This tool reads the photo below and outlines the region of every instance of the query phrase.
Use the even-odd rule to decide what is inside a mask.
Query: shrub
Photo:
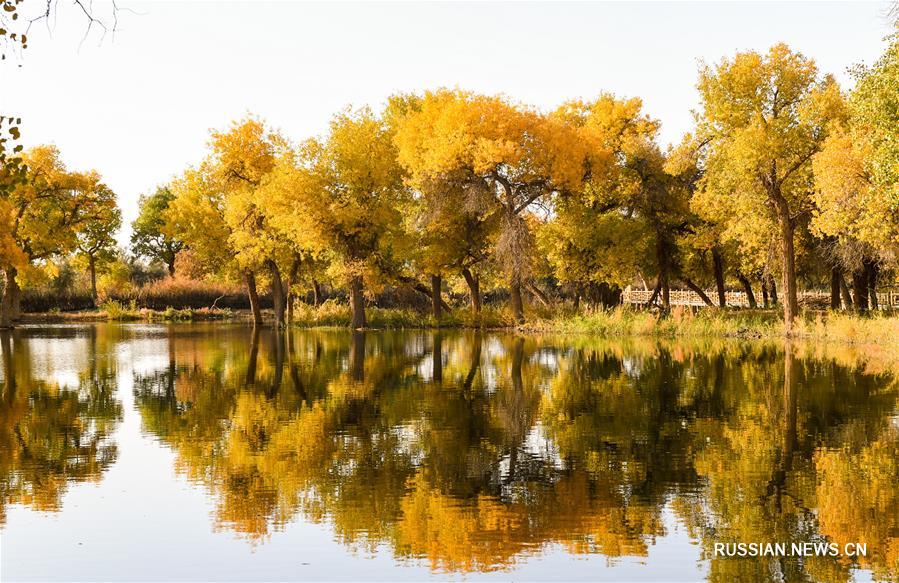
[[[100,309],[105,312],[109,320],[115,320],[119,321],[139,319],[142,315],[133,301],[127,306],[122,302],[114,300],[108,300],[101,305]]]

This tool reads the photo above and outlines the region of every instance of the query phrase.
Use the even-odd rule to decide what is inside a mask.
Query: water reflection
[[[130,326],[97,325],[0,331],[0,529],[11,505],[64,513],[64,494],[74,483],[100,480],[118,457],[117,432],[129,394],[116,393],[117,376],[134,383],[134,405],[144,434],[174,452],[177,471],[211,493],[215,527],[263,546],[273,533],[297,521],[317,522],[349,547],[429,566],[435,572],[482,572],[521,567],[523,557],[557,552],[650,560],[654,544],[682,527],[699,546],[710,581],[847,581],[859,567],[881,580],[899,579],[899,386],[893,377],[894,361],[818,346],[723,342],[669,342],[446,332],[367,333],[257,330],[228,325]],[[731,558],[713,556],[714,544],[757,541],[866,543],[867,557]]]
[[[262,543],[271,532],[299,519],[326,522],[341,542],[373,552],[385,544],[398,559],[424,559],[437,571],[487,571],[506,568],[554,543],[573,553],[600,553],[608,557],[646,556],[656,540],[669,534],[671,513],[701,546],[711,580],[847,581],[854,567],[870,568],[878,579],[899,578],[899,430],[896,383],[888,372],[865,369],[844,355],[808,352],[808,347],[726,343],[670,344],[655,342],[444,333],[253,332],[242,328],[212,327],[170,334],[167,367],[135,378],[135,396],[145,430],[176,451],[179,471],[209,489],[216,502],[215,524]],[[720,558],[713,555],[714,542],[820,541],[868,543],[866,558]]]
[[[2,375],[0,379],[0,527],[6,520],[7,504],[24,504],[36,510],[59,511],[62,496],[70,482],[96,481],[116,459],[117,448],[112,435],[122,416],[122,407],[115,397],[116,361],[109,345],[116,341],[108,335],[98,335],[96,327],[60,329],[49,335],[43,335],[36,346],[34,337],[17,331],[0,330],[0,352],[2,356]]]

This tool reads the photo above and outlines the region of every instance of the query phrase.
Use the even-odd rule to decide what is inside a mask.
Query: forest
[[[333,115],[326,135],[309,138],[289,136],[251,113],[210,132],[205,158],[141,197],[128,250],[116,243],[123,217],[116,196],[98,171],[71,170],[52,144],[22,149],[17,119],[0,119],[0,268],[4,272],[0,327],[14,326],[28,307],[29,294],[51,298],[39,310],[67,309],[53,300],[83,286],[94,308],[147,286],[176,281],[184,289],[213,289],[216,300],[236,290],[245,295],[255,324],[263,323],[263,304],[271,306],[274,326],[288,326],[298,305],[315,310],[328,298],[350,310],[352,328],[368,328],[367,310],[377,305],[419,309],[438,324],[449,312],[466,311],[475,316],[488,306],[506,314],[510,325],[524,325],[531,311],[565,305],[576,310],[606,310],[621,303],[622,290],[629,286],[653,291],[646,308],[669,313],[672,289],[693,290],[710,309],[727,308],[726,290],[743,290],[751,307],[776,306],[788,335],[802,310],[824,309],[862,313],[879,308],[877,291],[895,284],[899,238],[899,34],[894,34],[879,61],[852,68],[853,88],[843,88],[811,58],[778,43],[766,52],[741,52],[699,68],[696,84],[699,100],[693,131],[669,148],[659,144],[660,121],[645,113],[641,100],[603,93],[593,100],[571,100],[546,112],[508,97],[446,88],[391,96],[381,109],[349,107]],[[800,306],[800,290],[828,290],[829,306]],[[176,293],[168,306],[182,308]]]

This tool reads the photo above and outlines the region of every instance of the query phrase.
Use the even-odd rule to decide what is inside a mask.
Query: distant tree
[[[97,184],[84,209],[85,217],[76,234],[76,246],[77,252],[87,263],[91,286],[91,296],[95,306],[97,301],[97,272],[98,268],[116,259],[116,241],[114,237],[115,232],[121,227],[121,212],[117,205],[115,193],[103,184]]]
[[[177,255],[184,247],[184,243],[173,235],[167,227],[165,217],[165,213],[175,196],[169,186],[162,186],[157,188],[153,194],[141,196],[139,200],[139,215],[132,223],[131,245],[133,254],[152,260],[159,261],[167,267],[170,277],[175,275],[175,260]]]

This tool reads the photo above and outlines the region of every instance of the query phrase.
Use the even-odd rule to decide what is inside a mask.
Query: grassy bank
[[[477,328],[486,329],[516,329],[522,332],[588,334],[612,337],[630,336],[675,338],[682,337],[707,338],[782,338],[785,334],[780,312],[776,310],[730,310],[675,308],[667,316],[651,311],[622,307],[611,310],[576,311],[568,307],[530,310],[526,325],[516,326],[508,308],[490,306],[477,315],[467,308],[455,308],[436,321],[430,313],[409,309],[371,307],[367,309],[368,327],[375,329]],[[796,322],[792,336],[803,339],[858,344],[894,344],[899,335],[899,315],[892,312],[876,312],[866,315],[844,313],[806,312]],[[72,312],[53,311],[28,315],[25,321],[165,321],[236,320],[249,319],[249,311],[216,308],[182,309],[167,308],[162,310],[139,308],[135,300],[128,303],[111,300],[101,305],[99,310]],[[318,307],[297,302],[293,315],[293,326],[309,328],[314,327],[345,328],[350,327],[351,313],[348,305],[331,300]]]
[[[667,317],[655,312],[625,308],[587,313],[573,313],[547,319],[537,319],[523,328],[533,331],[588,333],[610,336],[712,337],[761,338],[776,338],[786,336],[780,310],[727,310],[703,309],[695,312],[687,308],[675,307]],[[792,337],[855,343],[893,342],[899,335],[899,315],[888,312],[875,312],[865,315],[842,313],[806,312],[795,322]]]
[[[697,311],[676,306],[666,317],[657,312],[621,307],[611,310],[579,312],[569,308],[531,310],[527,324],[516,326],[508,309],[491,307],[476,315],[466,308],[455,309],[437,321],[430,315],[411,310],[370,308],[366,311],[370,328],[430,328],[434,327],[515,328],[524,332],[593,334],[604,336],[649,336],[673,338],[678,337],[780,338],[785,335],[781,312],[777,310],[731,310],[703,309]],[[892,343],[899,337],[899,315],[889,312],[874,312],[864,316],[846,313],[806,312],[795,323],[793,336],[798,338],[863,344]],[[350,327],[351,315],[348,305],[333,302],[328,302],[317,308],[303,304],[298,305],[294,313],[294,325],[305,327]]]
[[[438,321],[432,314],[410,309],[369,307],[366,311],[368,326],[372,328],[387,328],[391,329],[451,327],[468,328],[503,328],[512,327],[513,323],[510,312],[502,308],[486,307],[478,315],[466,308],[458,308],[446,313]],[[330,300],[317,307],[301,303],[296,304],[293,316],[293,324],[300,327],[349,327],[351,323],[351,311],[349,305]]]
[[[127,304],[115,300],[110,300],[100,305],[99,309],[64,312],[57,310],[52,310],[45,312],[24,314],[23,322],[34,323],[108,321],[146,321],[150,322],[173,321],[188,321],[233,320],[249,316],[227,308],[203,308],[193,309],[189,308],[177,309],[169,307],[163,310],[156,310],[148,308],[138,308],[135,302]]]

